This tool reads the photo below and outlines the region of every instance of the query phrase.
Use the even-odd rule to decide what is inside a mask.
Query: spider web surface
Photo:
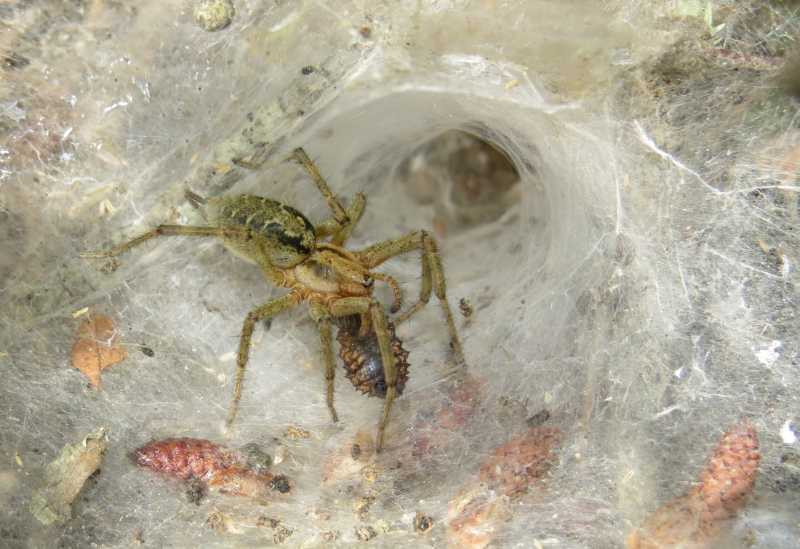
[[[718,2],[610,3],[507,2],[478,7],[468,2],[399,3],[239,2],[230,29],[210,34],[194,26],[189,2],[144,2],[138,10],[108,2],[0,8],[14,39],[0,46],[30,61],[28,66],[9,56],[0,90],[0,306],[0,541],[9,546],[260,546],[323,547],[368,542],[371,546],[620,547],[627,533],[663,503],[689,490],[720,434],[744,417],[759,433],[762,457],[753,502],[726,529],[725,547],[789,547],[798,534],[797,357],[797,106],[789,91],[776,85],[799,21],[790,4]],[[204,197],[250,192],[291,204],[317,223],[329,216],[326,204],[289,153],[303,145],[339,197],[365,192],[368,207],[348,246],[354,250],[422,227],[438,237],[468,368],[459,370],[449,357],[445,326],[435,299],[397,333],[410,353],[410,379],[392,411],[384,454],[354,459],[354,443],[368,449],[383,403],[356,393],[338,368],[336,385],[337,426],[327,416],[317,331],[304,306],[257,326],[235,431],[226,434],[223,424],[231,398],[240,326],[248,311],[284,293],[267,285],[259,271],[209,239],[161,238],[128,252],[112,274],[77,254],[128,239],[161,222],[202,225],[203,215],[183,198],[187,187]],[[292,493],[263,503],[212,493],[198,504],[187,502],[182,484],[135,467],[128,454],[149,441],[171,437],[206,438],[234,448],[254,441],[275,457],[274,469],[292,479]],[[437,200],[452,188],[450,168],[423,154],[439,137],[457,130],[497,147],[513,165],[520,180],[500,214],[466,227],[439,222]],[[488,512],[473,519],[482,536],[466,541],[453,526],[453,508],[486,485],[479,472],[496,449],[539,426],[561,433],[550,470],[513,498],[492,493]],[[27,509],[44,469],[61,450],[100,427],[106,427],[110,444],[100,472],[85,485],[66,524],[42,528]],[[87,309],[113,317],[129,358],[103,372],[98,391],[70,364],[70,350]],[[419,293],[420,259],[411,253],[380,267],[402,283],[407,304]],[[423,201],[413,191],[409,165],[439,189]],[[429,532],[414,530],[417,512],[434,520]],[[462,297],[474,312],[468,317],[458,312]],[[386,304],[390,293],[380,286],[376,295]],[[279,520],[286,533],[259,517]],[[220,530],[211,518],[228,517]]]

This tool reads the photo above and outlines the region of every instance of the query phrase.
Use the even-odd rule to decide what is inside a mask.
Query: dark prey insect
[[[295,149],[294,155],[311,177],[332,211],[332,217],[315,226],[298,210],[269,198],[247,195],[212,198],[206,201],[193,194],[193,200],[205,203],[210,223],[206,226],[162,225],[131,240],[106,251],[83,253],[82,257],[103,258],[114,257],[155,237],[172,235],[218,237],[237,255],[258,265],[269,283],[290,290],[285,295],[253,309],[245,318],[240,337],[234,393],[227,420],[228,427],[232,426],[237,414],[253,331],[257,323],[306,302],[319,329],[325,366],[326,400],[333,422],[338,420],[333,397],[335,366],[332,345],[332,320],[358,314],[361,335],[374,334],[383,369],[385,392],[383,412],[378,424],[376,449],[382,448],[385,429],[393,402],[398,393],[398,383],[405,383],[406,370],[397,364],[398,355],[393,350],[393,335],[383,306],[373,296],[374,280],[389,284],[394,296],[390,311],[395,314],[402,306],[402,294],[398,282],[389,275],[372,270],[393,257],[416,250],[421,250],[421,288],[418,301],[394,319],[395,325],[405,321],[426,305],[433,292],[440,302],[449,334],[451,348],[458,364],[464,363],[462,350],[446,295],[446,281],[436,242],[430,234],[421,230],[413,231],[399,238],[382,241],[361,250],[346,250],[344,245],[365,210],[366,197],[357,192],[348,208],[344,208],[307,154],[301,149]]]
[[[361,335],[360,324],[360,316],[353,315],[337,319],[337,340],[339,344],[339,355],[344,364],[346,375],[355,388],[364,394],[381,398],[385,398],[387,388],[385,378],[385,371],[381,357],[379,344],[374,330],[365,335]],[[396,378],[396,387],[398,396],[402,394],[408,378],[408,352],[402,347],[402,341],[395,335],[395,325],[391,322],[387,322],[387,329],[389,333],[392,352],[395,358]]]

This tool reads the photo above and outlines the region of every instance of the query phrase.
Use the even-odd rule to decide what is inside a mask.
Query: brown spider
[[[305,301],[320,331],[325,370],[327,404],[333,421],[338,421],[333,401],[335,366],[332,345],[332,319],[353,315],[360,316],[359,334],[364,337],[373,334],[377,340],[385,381],[385,403],[377,434],[377,449],[382,448],[385,429],[393,402],[397,394],[398,369],[392,343],[393,338],[383,306],[373,297],[373,280],[381,280],[391,287],[394,297],[390,311],[395,314],[401,308],[402,296],[399,284],[391,276],[371,270],[393,257],[418,249],[422,251],[422,280],[419,300],[394,320],[396,324],[403,322],[426,305],[433,291],[441,304],[450,336],[450,345],[457,362],[464,365],[463,353],[446,295],[446,281],[434,238],[425,231],[413,231],[399,238],[382,241],[359,251],[346,250],[344,245],[365,210],[366,197],[358,192],[346,211],[304,150],[299,148],[293,153],[314,181],[333,213],[333,217],[315,226],[300,212],[291,207],[264,197],[245,195],[204,199],[191,194],[192,199],[207,205],[210,226],[160,225],[152,230],[107,251],[82,253],[82,257],[101,258],[113,257],[155,237],[171,235],[220,237],[230,250],[244,259],[258,264],[268,281],[277,286],[290,289],[289,293],[252,310],[245,319],[240,338],[234,394],[226,424],[230,428],[237,415],[253,330],[260,320],[272,317]]]

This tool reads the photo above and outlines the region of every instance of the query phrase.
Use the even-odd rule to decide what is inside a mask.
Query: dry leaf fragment
[[[285,436],[291,440],[308,439],[312,433],[298,426],[291,425],[286,429]]]
[[[466,489],[457,495],[448,505],[447,530],[448,546],[454,549],[483,549],[490,544],[502,527],[502,524],[510,518],[509,499],[478,485],[471,489]]]
[[[88,319],[81,324],[78,330],[77,338],[72,348],[72,365],[86,376],[93,387],[97,388],[100,384],[100,374],[102,370],[124,360],[127,356],[127,352],[118,342],[118,333],[115,328],[114,321],[108,316],[97,314],[91,314]]]
[[[71,503],[75,500],[87,479],[100,467],[107,445],[105,430],[101,428],[94,433],[87,435],[82,442],[75,444],[67,444],[56,459],[47,466],[44,476],[44,485],[34,493],[29,507],[32,514],[43,524],[63,523],[71,517]]]

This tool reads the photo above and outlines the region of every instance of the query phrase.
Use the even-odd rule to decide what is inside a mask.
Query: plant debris
[[[523,434],[512,439],[495,449],[491,457],[484,462],[480,470],[480,479],[493,489],[510,497],[518,496],[526,492],[531,484],[542,479],[548,472],[555,458],[554,450],[559,444],[561,437],[560,430],[553,428],[537,427],[530,429]]]
[[[291,484],[288,478],[283,475],[274,475],[264,470],[263,464],[254,465],[250,460],[252,452],[251,448],[244,452],[227,448],[204,439],[182,438],[154,441],[134,451],[132,458],[137,465],[195,484],[199,484],[226,494],[249,497],[261,498],[272,492],[288,493],[291,489]]]
[[[433,519],[429,516],[425,515],[417,510],[413,523],[414,529],[417,533],[424,533],[431,529],[434,523]]]
[[[29,509],[39,522],[46,525],[65,522],[71,518],[72,509],[71,505],[80,492],[87,479],[99,470],[107,445],[105,430],[101,428],[85,437],[79,444],[66,444],[58,457],[47,466],[44,475],[44,485],[33,494]]]
[[[630,534],[627,540],[627,549],[654,549],[682,546],[702,547],[711,546],[729,521],[745,506],[747,497],[753,489],[760,460],[759,443],[756,431],[750,422],[745,420],[737,424],[722,436],[700,476],[698,485],[688,493],[663,505],[647,518],[642,526]]]
[[[79,370],[86,376],[93,387],[99,388],[100,384],[101,371],[124,360],[127,356],[127,351],[119,342],[119,334],[115,327],[114,321],[108,316],[93,313],[80,325],[77,335],[77,339],[73,345],[71,354],[73,367]]]

